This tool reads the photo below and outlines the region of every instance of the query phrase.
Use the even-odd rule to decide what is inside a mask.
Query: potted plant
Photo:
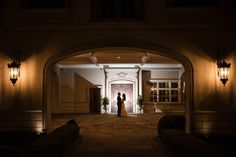
[[[143,108],[143,100],[141,95],[139,95],[137,101],[137,102],[138,107],[140,114]]]
[[[103,108],[105,111],[105,113],[107,113],[108,107],[107,107],[109,104],[109,98],[105,96],[104,98],[103,96],[102,102],[103,100],[102,105],[103,103]]]

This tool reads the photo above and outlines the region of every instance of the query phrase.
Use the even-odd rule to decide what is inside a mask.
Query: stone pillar
[[[137,94],[138,92],[137,96],[141,95],[140,94],[139,90],[140,92],[140,85],[139,87],[140,80],[139,79],[140,71],[140,67],[136,73],[137,74],[136,78],[137,76],[137,90],[138,90]]]
[[[107,77],[108,79],[107,73],[108,73],[104,68],[105,81],[105,96],[107,96]]]

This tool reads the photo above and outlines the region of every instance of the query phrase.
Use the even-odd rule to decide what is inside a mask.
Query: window
[[[156,81],[151,81],[151,92],[150,101],[153,102],[179,102],[179,93],[180,89],[179,86],[179,82],[178,80],[166,81],[167,80],[163,81],[155,80]]]
[[[56,9],[65,8],[69,8],[70,0],[21,0],[21,8],[26,9]]]
[[[186,89],[185,81],[182,81],[181,84],[182,89],[180,90],[182,90],[181,94],[181,98],[182,102],[186,102],[186,93],[185,89],[186,91],[185,87]]]
[[[104,20],[123,20],[127,19],[142,20],[143,18],[143,4],[144,4],[143,0],[92,0],[92,19],[95,20],[103,19]]]
[[[219,0],[166,0],[166,6],[169,7],[214,7],[218,6],[218,4]]]
[[[155,102],[157,102],[157,89],[156,91],[157,87],[157,83],[155,82],[151,82],[151,94],[150,101]]]

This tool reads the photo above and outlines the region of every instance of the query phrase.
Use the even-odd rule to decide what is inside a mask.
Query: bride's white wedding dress
[[[122,97],[122,101],[121,99],[122,103],[121,108],[121,116],[126,116],[124,117],[128,116],[128,114],[125,107],[124,99]]]

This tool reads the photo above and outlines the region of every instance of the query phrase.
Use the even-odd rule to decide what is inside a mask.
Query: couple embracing
[[[118,117],[123,116],[128,116],[128,114],[125,108],[125,103],[124,103],[126,99],[126,95],[124,94],[122,94],[122,98],[121,99],[121,94],[122,93],[118,92],[117,101],[118,112],[117,115]]]

